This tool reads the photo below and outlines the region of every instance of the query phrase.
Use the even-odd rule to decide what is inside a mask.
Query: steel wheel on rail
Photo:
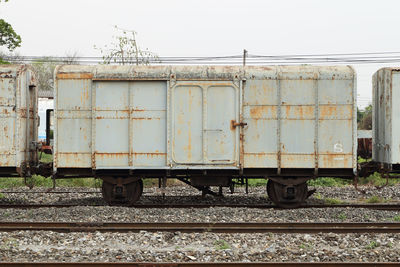
[[[121,186],[103,181],[102,190],[102,194],[104,199],[109,205],[124,206],[131,206],[140,199],[143,192],[143,182],[140,178],[139,180]]]
[[[272,202],[274,202],[278,207],[285,208],[296,208],[302,205],[307,197],[308,191],[307,183],[299,183],[301,184],[287,186],[271,180],[269,178],[267,185],[267,191],[268,195]]]

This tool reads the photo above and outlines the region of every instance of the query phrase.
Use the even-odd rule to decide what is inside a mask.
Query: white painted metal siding
[[[37,98],[37,91],[35,77],[33,72],[27,65],[1,65],[0,68],[0,161],[0,167],[10,167],[21,168],[21,164],[34,164],[37,160],[37,155],[32,146],[32,142],[37,141],[37,132],[38,120],[37,109],[38,105]]]
[[[400,128],[400,70],[393,68],[383,68],[376,72],[373,77],[373,160],[377,162],[389,164],[400,164],[400,140],[399,136]]]
[[[63,66],[56,70],[56,127],[55,168],[132,169],[139,168],[170,169],[247,168],[329,168],[356,169],[356,77],[351,67],[283,66],[260,67],[212,66]]]

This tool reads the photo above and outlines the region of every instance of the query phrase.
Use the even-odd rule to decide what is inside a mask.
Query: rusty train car
[[[38,165],[37,151],[38,139],[38,116],[37,111],[38,105],[37,90],[35,75],[33,69],[27,65],[1,65],[0,68],[0,176],[29,176],[31,168]]]
[[[5,156],[16,150],[7,145],[9,141],[3,134],[0,138],[0,171],[3,175],[14,174],[23,176],[35,173],[51,172],[53,178],[80,177],[97,177],[103,180],[103,196],[109,204],[131,205],[140,198],[143,190],[142,180],[148,178],[159,178],[163,181],[170,178],[177,178],[203,191],[209,190],[209,186],[232,186],[234,179],[268,178],[267,192],[272,201],[283,207],[295,207],[303,203],[308,194],[307,180],[321,176],[352,178],[357,174],[356,74],[351,66],[100,66],[67,65],[59,66],[55,69],[54,148],[53,162],[50,170],[40,165],[37,159],[35,133],[37,125],[37,106],[24,104],[15,97],[19,93],[26,99],[28,93],[35,99],[34,85],[21,84],[27,79],[21,71],[27,66],[0,66],[0,95],[2,114],[0,127],[14,123],[3,112],[15,109],[11,116],[15,121],[22,110],[32,110],[32,114],[20,119],[33,134],[28,134],[14,125],[10,133],[16,138],[21,138],[27,156],[4,160]]]

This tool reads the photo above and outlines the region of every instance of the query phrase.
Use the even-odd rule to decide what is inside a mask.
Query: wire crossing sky
[[[163,64],[242,64],[243,49],[248,50],[247,65],[291,64],[320,64],[324,65],[347,64],[354,66],[357,73],[358,105],[364,108],[372,99],[372,87],[371,82],[373,73],[383,66],[400,67],[400,35],[396,32],[400,21],[400,2],[393,0],[338,0],[333,2],[316,0],[249,0],[245,1],[233,0],[171,0],[167,1],[157,0],[136,1],[114,0],[57,1],[47,0],[12,0],[0,4],[0,16],[12,25],[14,29],[22,38],[22,46],[17,50],[17,54],[23,56],[24,62],[31,62],[43,56],[63,57],[68,53],[78,53],[80,64],[96,64],[102,61],[100,52],[93,47],[101,47],[112,42],[114,36],[118,34],[114,26],[124,29],[136,31],[140,46],[158,54]]]

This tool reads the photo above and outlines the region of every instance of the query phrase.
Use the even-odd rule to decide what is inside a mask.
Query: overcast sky
[[[0,3],[0,17],[6,20],[22,38],[22,46],[17,51],[23,56],[63,56],[67,53],[77,52],[81,56],[102,56],[93,46],[103,46],[110,43],[113,35],[118,34],[112,26],[117,25],[121,28],[135,30],[138,34],[138,41],[143,48],[147,48],[161,56],[220,56],[241,54],[244,48],[252,54],[273,55],[296,54],[316,54],[400,51],[400,35],[397,30],[400,24],[400,1],[365,1],[337,0],[333,1],[309,0],[242,1],[204,0],[200,1],[156,0],[133,1],[125,0],[70,0],[66,1],[52,0],[10,0],[6,3]],[[362,108],[371,98],[371,76],[382,64],[355,66],[358,76],[358,103]],[[386,66],[400,66],[398,62]]]

